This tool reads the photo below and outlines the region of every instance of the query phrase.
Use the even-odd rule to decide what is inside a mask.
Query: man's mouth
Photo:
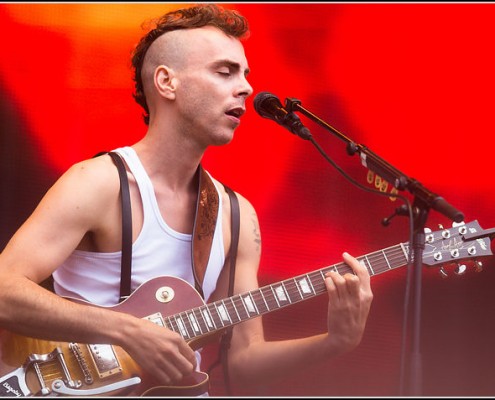
[[[245,109],[241,107],[236,107],[226,111],[227,116],[228,115],[234,117],[237,119],[238,119],[245,113]]]

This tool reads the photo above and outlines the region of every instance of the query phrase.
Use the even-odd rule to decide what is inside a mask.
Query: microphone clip
[[[285,105],[284,109],[286,110],[287,114],[284,119],[285,119],[284,123],[288,125],[291,131],[303,139],[308,140],[312,139],[312,135],[308,128],[303,125],[298,116],[294,113],[298,107],[295,107],[301,104],[301,102],[299,99],[291,98],[285,98]]]
[[[297,106],[301,104],[301,102],[299,99],[293,98],[286,98],[285,101],[285,107],[284,107],[288,113],[292,113],[296,110],[294,110],[295,106]]]

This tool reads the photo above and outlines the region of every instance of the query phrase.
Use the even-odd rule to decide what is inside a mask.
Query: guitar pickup
[[[117,358],[112,346],[107,344],[90,344],[88,346],[92,359],[97,370],[100,378],[106,378],[118,374],[122,373],[122,368]]]

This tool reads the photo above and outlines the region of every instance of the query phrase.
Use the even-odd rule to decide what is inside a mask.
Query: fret
[[[182,321],[185,329],[190,338],[192,338],[195,336],[194,333],[195,330],[189,318],[187,310],[179,314]]]
[[[381,252],[384,258],[389,269],[390,271],[392,268],[389,262],[385,252],[383,249]]]
[[[288,297],[290,303],[293,303],[299,301],[302,297],[296,282],[294,278],[290,279],[289,279],[282,282],[283,286],[284,287]]]
[[[259,311],[262,311],[259,313],[262,313],[270,311],[270,307],[269,307],[263,294],[262,289],[260,289],[253,292],[252,291],[251,296],[253,299],[254,303]],[[260,298],[262,301],[257,300],[256,297]]]
[[[172,319],[169,318],[170,321],[170,325],[173,331],[180,334],[180,330],[178,325],[175,319],[175,316],[171,316],[174,318]]]
[[[253,296],[251,292],[248,292],[248,294],[244,299],[244,304],[248,306],[246,306],[247,308],[248,314],[255,313],[259,315],[260,313],[259,308],[258,308]]]
[[[212,303],[209,307],[210,315],[212,316],[213,320],[214,323],[217,328],[220,328],[224,326],[224,324],[222,320],[218,311],[218,309],[215,303]],[[211,309],[212,307],[213,309],[213,310]]]
[[[213,304],[216,310],[217,314],[219,318],[219,320],[223,327],[224,325],[225,327],[224,320],[228,320],[228,318],[223,319],[222,313],[216,303],[217,302],[213,303]],[[225,312],[223,308],[222,309],[224,315],[225,313]],[[223,307],[223,305],[220,306]]]
[[[273,310],[271,309],[276,306],[276,304],[271,307],[270,297],[268,296],[273,295],[271,287],[265,287],[260,289],[260,292],[267,307],[268,312],[269,311]],[[265,294],[263,292],[263,290],[267,290],[266,297]]]
[[[188,319],[191,325],[193,333],[198,333],[202,334],[203,333],[197,320],[193,312],[191,312],[187,314]]]
[[[194,330],[190,322],[188,317],[187,312],[182,312],[178,314],[180,319],[182,322],[185,330],[189,338],[195,337],[194,336]]]
[[[292,304],[292,300],[288,291],[285,285],[285,281],[282,281],[280,287],[281,287],[281,291],[280,291],[282,298],[284,298],[288,300],[290,304],[291,302]],[[285,296],[284,294],[285,291]]]
[[[222,323],[225,321],[229,322],[229,325],[233,324],[232,323],[230,316],[223,300],[221,300],[220,303],[221,303],[219,307],[217,307],[217,309],[219,312],[220,318],[221,316]]]
[[[323,292],[326,288],[325,283],[325,276],[323,270],[320,270],[311,275],[314,277],[311,279],[311,283],[315,291],[315,294],[319,294]]]
[[[201,334],[206,333],[210,332],[209,331],[208,327],[201,312],[201,308],[196,308],[192,310],[200,328]]]
[[[243,306],[244,311],[245,311],[247,316],[249,316],[249,314],[250,314],[247,306],[245,301],[242,297],[242,295],[238,295],[238,297],[241,302]],[[250,299],[249,295],[249,293],[248,296],[245,296]],[[251,306],[252,308],[252,305]]]
[[[294,285],[296,288],[298,292],[301,299],[304,299],[304,296],[302,292],[296,279],[294,277],[293,281]]]
[[[242,295],[237,295],[234,301],[234,305],[237,301],[238,304],[240,302],[242,306],[240,307],[238,307],[236,306],[240,320],[245,320],[249,318],[250,316],[249,312],[243,299],[241,296]]]
[[[217,327],[212,316],[211,315],[209,310],[207,306],[203,306],[205,307],[201,307],[201,312],[208,328],[208,330],[212,330],[209,328],[217,329]]]
[[[364,260],[368,263],[369,268],[370,272],[370,275],[375,275],[375,273],[369,260],[367,256],[365,255],[364,257],[363,264],[366,268],[366,263],[365,265]]]
[[[294,283],[298,291],[300,298],[303,299],[314,296],[313,295],[314,289],[312,284],[307,275],[295,278],[294,279]]]
[[[167,317],[165,321],[166,328],[170,329],[168,330],[176,331],[172,323],[172,320],[170,320],[170,317]]]
[[[272,286],[273,285],[269,285],[270,288],[273,294],[275,300],[277,304],[277,308],[280,308],[280,304],[278,300],[277,296]]]
[[[286,290],[285,289],[282,282],[280,282],[280,284],[274,288],[272,287],[272,291],[275,293],[277,304],[281,307],[283,303],[289,301],[290,304],[290,299],[288,299]]]
[[[182,338],[190,338],[184,323],[181,317],[179,316],[178,320],[176,315],[175,318],[174,316],[175,320],[179,329],[179,333],[184,337]]]
[[[323,283],[325,279],[325,275],[323,271],[324,270],[319,270],[320,273],[323,281]]]
[[[405,259],[405,261],[406,263],[409,258],[409,254],[404,245],[404,244],[401,243],[400,246],[403,252]]]
[[[307,277],[307,281],[308,281],[312,290],[315,295],[316,293],[316,292],[312,282],[308,274],[304,275]],[[305,278],[304,281],[305,282],[306,282]],[[304,290],[303,291],[304,293]]]
[[[239,323],[242,320],[238,312],[234,302],[231,296],[230,300],[232,304],[234,310],[237,316]]]

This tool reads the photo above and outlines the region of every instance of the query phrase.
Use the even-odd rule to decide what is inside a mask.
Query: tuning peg
[[[433,243],[434,241],[434,236],[431,229],[427,227],[425,227],[424,230],[425,235],[425,239],[426,243]]]
[[[447,278],[448,276],[448,274],[442,266],[439,270],[439,272],[442,278]]]
[[[457,266],[454,271],[456,275],[461,275],[465,273],[467,268],[465,264],[457,264]]]
[[[460,223],[454,222],[452,224],[453,228],[456,228],[460,235],[465,235],[468,231],[467,227],[464,221],[458,222]]]

